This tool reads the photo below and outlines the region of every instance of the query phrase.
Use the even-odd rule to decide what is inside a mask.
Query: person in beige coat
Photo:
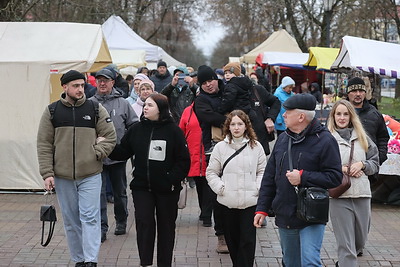
[[[370,184],[368,176],[377,173],[379,169],[379,152],[377,147],[374,143],[367,135],[352,104],[346,100],[340,100],[334,104],[329,116],[328,124],[328,128],[336,139],[339,145],[342,163],[342,169],[343,173],[348,172],[351,146],[351,142],[354,141],[354,146],[353,159],[350,167],[351,187],[338,198],[330,198],[330,216],[338,248],[338,261],[335,266],[341,266],[352,267],[358,266],[357,261],[357,256],[361,256],[366,242],[371,220],[371,195]]]
[[[234,110],[228,115],[223,127],[225,137],[224,140],[216,144],[210,158],[209,164],[206,171],[206,176],[209,186],[217,195],[217,201],[223,211],[223,225],[225,238],[233,265],[242,267],[253,266],[256,241],[256,230],[253,224],[253,220],[260,186],[266,164],[266,156],[262,146],[256,139],[256,135],[251,125],[249,117],[242,110]],[[226,160],[239,150],[240,152],[228,161]],[[226,168],[223,167],[226,162]]]

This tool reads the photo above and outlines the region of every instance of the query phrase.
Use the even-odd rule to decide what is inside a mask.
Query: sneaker
[[[116,227],[114,234],[117,235],[122,235],[126,234],[126,223],[118,223],[117,222]]]
[[[225,253],[223,254],[229,253],[229,251],[225,240],[224,235],[219,235],[218,238],[218,243],[216,251],[219,253]]]
[[[114,197],[112,195],[108,195],[107,198],[107,202],[110,203],[114,203]]]
[[[101,243],[102,243],[107,239],[106,232],[102,232],[101,235]],[[83,266],[85,266],[84,264]]]
[[[188,180],[190,189],[191,188],[195,188],[196,186],[196,184],[193,178],[189,179]]]
[[[86,266],[85,262],[77,262],[75,265],[75,267],[85,267]]]
[[[87,262],[85,263],[86,265],[84,266],[89,267],[97,267],[97,263],[95,262]]]

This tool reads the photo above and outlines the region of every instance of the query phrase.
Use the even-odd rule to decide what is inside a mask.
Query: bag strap
[[[253,91],[255,95],[261,106],[260,105],[264,118],[266,118],[267,117],[264,109],[264,104],[265,103],[261,102],[260,94],[259,96],[258,90],[255,86],[254,84],[253,87]]]
[[[53,235],[55,226],[55,221],[50,222],[49,231],[49,233],[46,241],[44,242],[43,243],[44,238],[45,222],[44,220],[42,223],[42,227],[41,244],[44,248],[45,247],[49,244]]]
[[[221,177],[226,166],[228,162],[240,153],[247,145],[247,142],[246,144],[232,154],[224,163],[222,169],[220,173],[220,177]]]
[[[354,151],[354,141],[356,140],[352,140],[351,143],[351,148],[350,152],[349,161],[347,172],[347,173],[350,177],[350,170],[352,163]]]
[[[292,171],[293,171],[293,163],[291,150],[292,146],[292,140],[289,136],[288,145],[288,151],[287,149],[288,158],[289,170]],[[294,188],[297,195],[299,190],[298,187],[298,186],[294,186]]]

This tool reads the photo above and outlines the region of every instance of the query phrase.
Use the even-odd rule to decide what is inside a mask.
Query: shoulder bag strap
[[[232,154],[224,163],[222,169],[220,173],[220,177],[221,177],[226,166],[228,162],[240,153],[247,145],[247,142],[246,144]]]
[[[348,166],[347,173],[350,177],[350,170],[352,163],[354,151],[354,140],[352,140],[351,143],[351,149],[350,153]]]
[[[266,114],[264,108],[264,104],[261,100],[260,96],[258,92],[258,88],[257,90],[256,86],[253,85],[253,90],[256,97],[260,104],[260,107],[263,114],[264,118],[266,118]]]
[[[46,241],[44,243],[44,235],[45,225],[45,221],[43,221],[42,223],[42,227],[41,244],[44,248],[45,247],[49,244],[53,235],[55,226],[55,221],[51,221],[49,227],[49,233]]]

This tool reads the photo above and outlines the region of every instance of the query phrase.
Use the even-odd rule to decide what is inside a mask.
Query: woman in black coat
[[[171,266],[173,254],[177,213],[177,204],[181,188],[181,181],[187,176],[190,166],[190,158],[183,132],[174,122],[170,114],[167,97],[160,94],[152,94],[145,100],[141,121],[131,127],[109,157],[118,160],[126,160],[134,155],[134,163],[133,179],[130,184],[135,210],[135,218],[139,253],[141,266],[148,266],[153,264],[154,245],[157,225],[157,266]]]

